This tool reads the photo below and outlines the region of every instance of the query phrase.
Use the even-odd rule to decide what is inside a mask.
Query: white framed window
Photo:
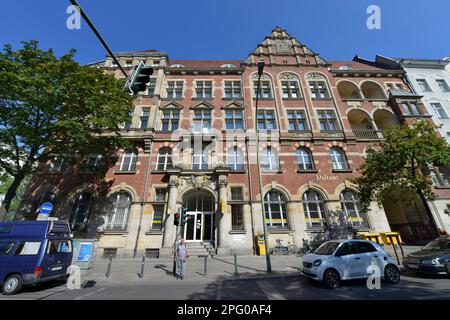
[[[226,110],[225,113],[225,118],[226,130],[244,130],[244,110],[238,109],[235,109],[231,110]]]
[[[264,169],[267,170],[273,171],[274,170],[279,170],[279,160],[277,151],[272,147],[266,147],[263,151],[263,159],[262,164]]]
[[[179,126],[180,116],[180,112],[179,110],[175,110],[169,109],[171,110],[163,110],[162,114],[161,125],[161,131],[166,132],[171,132],[177,130]]]
[[[360,200],[358,196],[354,191],[348,189],[344,189],[340,194],[341,204],[342,210],[344,213],[348,222],[354,227],[358,228],[365,227],[369,227],[367,217],[362,211],[361,204]]]
[[[319,228],[323,227],[323,220],[326,214],[325,203],[324,199],[321,194],[314,190],[307,190],[303,195],[303,205],[306,223],[308,228]]]
[[[242,97],[241,94],[241,81],[225,81],[224,83],[224,87],[225,97],[227,98],[234,99],[238,99]]]
[[[235,171],[239,170],[240,171],[244,170],[244,158],[243,153],[241,149],[237,147],[232,147],[234,148],[229,148],[227,154],[227,164],[230,169]]]
[[[261,80],[260,83],[259,92],[259,96],[257,97],[264,99],[268,99],[272,98],[272,96],[270,80]],[[254,94],[256,98],[258,91],[258,81],[255,80],[253,83],[254,87]]]
[[[150,113],[150,108],[146,107],[144,108],[142,108],[142,113],[140,119],[140,129],[144,129],[148,128],[148,124]]]
[[[288,217],[287,206],[287,202],[285,196],[280,192],[276,190],[271,190],[266,193],[264,205],[265,206],[266,226],[272,229],[289,229]]]
[[[298,163],[298,169],[301,170],[310,170],[314,169],[314,165],[312,155],[309,149],[302,147],[301,147],[296,150],[297,161]]]
[[[289,110],[287,112],[289,128],[290,131],[305,131],[308,129],[307,122],[305,115],[305,112],[302,110]]]
[[[194,132],[198,132],[209,131],[211,128],[212,117],[211,114],[211,110],[195,110],[194,113],[194,119],[193,117],[194,123]]]
[[[183,88],[184,82],[182,81],[167,81],[167,90],[166,88],[167,94],[167,98],[176,99],[181,99],[183,94]]]
[[[428,83],[425,79],[417,79],[416,81],[420,88],[422,92],[432,92],[432,90]]]
[[[309,81],[309,85],[311,93],[312,99],[329,99],[330,95],[325,81]]]
[[[83,230],[86,228],[88,220],[90,215],[93,197],[92,193],[88,191],[83,191],[76,195],[75,200],[71,203],[70,212],[70,216],[69,220],[70,226],[72,231],[79,230]]]
[[[301,94],[298,82],[298,81],[293,80],[287,81],[282,80],[284,81],[281,81],[282,93],[282,97],[286,99],[297,99],[301,98]]]
[[[441,91],[445,93],[446,92],[450,92],[450,88],[447,82],[445,81],[447,80],[441,79],[437,79],[436,82],[441,90]]]
[[[196,94],[196,98],[201,98],[208,99],[212,98],[212,88],[213,86],[212,81],[200,81],[198,80],[194,83],[196,84],[195,89]]]
[[[430,104],[435,115],[440,119],[447,119],[449,118],[447,114],[441,104],[436,102],[435,102],[430,103]]]
[[[336,115],[334,111],[335,110],[318,110],[317,112],[321,131],[335,131],[339,130],[339,128]]]
[[[127,225],[131,204],[131,196],[127,192],[121,191],[117,192],[109,197],[109,203],[105,229],[111,231],[124,231],[127,229]]]
[[[261,130],[272,130],[277,129],[276,121],[274,112],[275,111],[266,109],[264,110],[259,110],[257,114],[258,129]]]
[[[332,147],[329,152],[331,161],[332,161],[332,165],[334,170],[344,170],[348,169],[348,165],[344,150],[340,148],[336,147]]]
[[[157,159],[157,163],[156,170],[161,171],[166,171],[168,167],[169,168],[172,167],[172,150],[169,148],[163,148],[158,152]]]
[[[123,155],[121,164],[120,169],[120,171],[126,171],[124,172],[131,171],[135,171],[137,161],[138,153],[139,152],[135,149],[131,150],[127,150],[127,152]]]

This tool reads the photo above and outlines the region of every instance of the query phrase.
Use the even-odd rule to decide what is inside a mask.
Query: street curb
[[[238,275],[239,276],[233,276],[232,279],[233,281],[246,280],[253,280],[272,279],[276,279],[289,278],[293,277],[302,276],[302,273],[300,272],[295,272],[297,273],[283,274],[266,275],[262,276],[244,276],[242,277]]]

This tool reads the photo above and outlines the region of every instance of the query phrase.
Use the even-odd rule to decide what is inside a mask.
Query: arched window
[[[276,190],[271,190],[265,194],[265,200],[265,204],[264,202],[265,207],[266,223],[269,228],[278,229],[289,229],[288,219],[287,214],[287,203],[286,199],[283,194]]]
[[[300,147],[296,151],[298,166],[299,170],[310,170],[314,169],[314,166],[311,153],[308,149]]]
[[[307,190],[303,195],[303,204],[305,216],[306,223],[308,228],[321,228],[323,225],[323,220],[326,214],[325,207],[325,203],[323,198],[321,194],[316,191],[312,190]]]
[[[362,209],[359,197],[353,190],[345,189],[340,195],[342,210],[344,212],[348,222],[355,228],[368,228],[368,222],[367,217],[363,211],[362,213]]]
[[[243,154],[240,148],[236,147],[235,147],[228,149],[227,156],[227,163],[228,167],[232,170],[244,170],[244,159]]]
[[[164,171],[172,167],[172,154],[171,156],[172,150],[169,148],[163,148],[158,152],[157,159],[157,165],[156,170],[160,171]]]
[[[123,231],[127,229],[127,223],[130,210],[131,202],[131,196],[127,192],[121,191],[115,193],[109,197],[108,201],[109,203],[107,217],[106,226],[106,230]]]
[[[279,170],[279,162],[278,155],[275,149],[271,147],[268,147],[264,149],[263,154],[263,168],[267,170]]]
[[[86,227],[89,217],[91,209],[92,203],[92,193],[88,191],[84,191],[78,194],[77,194],[74,200],[71,205],[70,212],[69,222],[70,224],[71,230],[75,231],[80,230],[78,231],[83,231]]]
[[[330,150],[330,158],[332,162],[333,168],[333,169],[338,170],[344,170],[349,169],[345,153],[343,150],[337,147],[332,147]]]
[[[123,155],[120,170],[123,171],[135,171],[136,167],[137,158],[138,156],[138,151],[135,149],[131,149],[133,150],[127,150],[127,152]]]

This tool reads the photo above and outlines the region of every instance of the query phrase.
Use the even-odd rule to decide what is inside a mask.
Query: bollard
[[[235,252],[234,255],[234,260],[235,272],[235,276],[239,275],[238,274],[237,260],[237,256]]]
[[[110,276],[112,261],[112,255],[110,255],[107,269],[106,276],[108,279]]]
[[[208,256],[206,254],[204,257],[204,272],[203,276],[207,276],[207,260]]]
[[[137,275],[141,278],[143,278],[144,274],[145,260],[145,254],[142,258],[141,266],[141,270],[140,274]]]
[[[395,245],[393,241],[391,241],[392,246],[394,250],[395,255],[397,259],[398,264],[400,265],[400,261],[398,256],[397,251],[395,247]]]

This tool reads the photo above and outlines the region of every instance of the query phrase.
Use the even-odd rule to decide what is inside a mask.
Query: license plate
[[[54,267],[50,270],[52,271],[55,271],[62,270],[63,267],[61,266],[57,266],[59,267]]]
[[[409,264],[408,267],[414,269],[419,269],[419,266],[417,265]]]

